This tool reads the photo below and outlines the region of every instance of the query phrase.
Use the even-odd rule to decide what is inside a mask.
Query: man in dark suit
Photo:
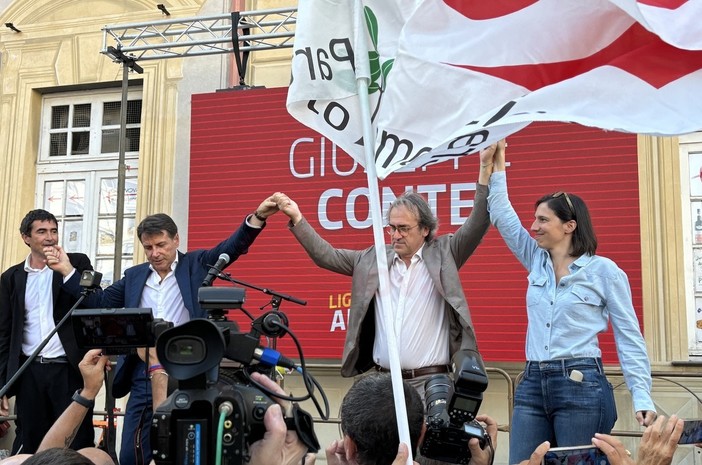
[[[58,224],[54,215],[44,210],[32,210],[23,219],[20,227],[21,237],[30,250],[28,257],[22,262],[6,270],[0,278],[0,382],[5,384],[75,303],[78,298],[61,288],[63,277],[61,273],[53,271],[47,266],[47,254],[56,252],[58,245]],[[7,416],[9,407],[7,397],[16,396],[17,433],[12,452],[34,453],[48,430],[70,403],[74,393],[82,387],[82,379],[77,366],[85,354],[78,348],[70,325],[63,325],[11,388],[1,402],[0,413]],[[94,446],[94,430],[92,426],[92,410],[90,409],[71,446],[77,449]],[[93,269],[89,259],[85,254],[71,253],[64,256],[80,276],[82,270]]]
[[[262,202],[254,213],[250,215],[232,235],[210,250],[198,250],[182,253],[178,251],[179,239],[177,226],[169,216],[162,213],[146,217],[137,228],[137,235],[144,249],[148,262],[127,269],[122,279],[87,297],[83,305],[90,308],[153,308],[154,316],[179,325],[193,318],[202,318],[207,316],[198,301],[198,291],[208,271],[222,253],[228,254],[231,262],[246,253],[264,226],[267,218],[279,210],[271,197]],[[113,386],[114,397],[121,397],[131,392],[126,408],[120,455],[121,465],[148,464],[152,457],[149,439],[152,411],[151,385],[149,380],[151,376],[164,376],[164,372],[159,365],[148,366],[135,355],[118,359]],[[73,268],[63,254],[48,257],[48,265],[68,277]],[[64,283],[64,288],[74,295],[80,294],[79,277],[74,275]]]

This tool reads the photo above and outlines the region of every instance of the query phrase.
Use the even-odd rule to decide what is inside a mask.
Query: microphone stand
[[[271,296],[270,304],[273,312],[282,316],[282,321],[287,321],[287,317],[279,311],[282,300],[286,300],[301,305],[307,305],[307,301],[299,299],[295,297],[277,292],[267,288],[263,288],[231,277],[228,273],[221,272],[216,276],[231,283],[242,285],[242,286],[257,290],[263,293]],[[271,345],[272,350],[276,348],[276,338],[272,338]],[[261,310],[267,306],[269,304],[260,307]]]
[[[33,361],[48,343],[53,336],[57,333],[60,328],[70,317],[75,309],[76,309],[89,293],[95,290],[86,288],[85,290],[81,292],[81,296],[66,314],[44,340],[39,345],[10,379],[0,390],[0,398],[6,395],[9,389],[24,372],[32,361]]]

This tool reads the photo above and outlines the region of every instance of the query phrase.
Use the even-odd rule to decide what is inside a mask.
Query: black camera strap
[[[308,447],[308,452],[317,453],[320,449],[320,445],[313,426],[314,424],[312,416],[304,410],[296,403],[292,403],[292,417],[286,417],[285,420],[286,426],[289,431],[292,430],[297,432],[298,437],[304,445]]]

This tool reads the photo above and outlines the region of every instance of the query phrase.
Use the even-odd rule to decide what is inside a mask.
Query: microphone
[[[229,263],[230,259],[229,255],[223,252],[219,257],[215,265],[210,267],[207,274],[202,283],[201,287],[206,287],[211,286],[214,280],[219,274],[225,266]]]

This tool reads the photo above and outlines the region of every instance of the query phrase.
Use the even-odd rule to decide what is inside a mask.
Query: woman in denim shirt
[[[651,424],[657,414],[650,394],[651,384],[650,366],[645,344],[632,303],[631,291],[626,274],[610,259],[595,255],[597,242],[587,207],[580,197],[563,192],[547,195],[537,200],[531,233],[523,227],[508,199],[506,183],[504,140],[492,157],[488,151],[481,153],[481,165],[494,165],[489,186],[488,206],[492,222],[497,228],[508,246],[529,273],[526,299],[528,320],[526,339],[526,366],[523,379],[516,389],[510,439],[510,465],[527,459],[539,444],[548,439],[553,447],[589,445],[595,433],[609,433],[618,419],[612,387],[604,375],[597,335],[607,330],[608,322],[612,323],[618,356],[626,383],[631,393],[637,420],[643,427]]]

